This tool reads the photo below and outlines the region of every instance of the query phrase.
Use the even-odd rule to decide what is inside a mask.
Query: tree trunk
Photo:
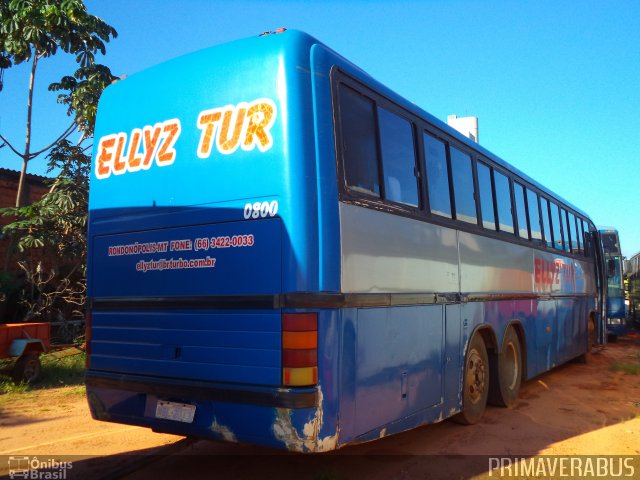
[[[24,203],[24,185],[28,161],[30,160],[31,131],[32,109],[35,75],[38,58],[38,51],[35,49],[32,65],[30,79],[28,97],[28,105],[26,131],[25,148],[24,154],[20,155],[23,161],[17,190],[15,206],[20,208]],[[15,236],[13,234],[9,239],[3,265],[3,271],[6,272],[9,270],[10,261],[12,257],[16,242]]]
[[[30,78],[28,100],[28,105],[26,129],[25,150],[22,156],[23,163],[18,185],[18,189],[16,197],[16,207],[21,207],[24,203],[24,183],[26,175],[27,165],[30,159],[31,131],[33,94],[34,90],[35,76],[38,58],[38,51],[34,50],[34,55]]]

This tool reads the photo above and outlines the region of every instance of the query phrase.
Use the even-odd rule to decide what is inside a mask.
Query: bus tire
[[[509,408],[513,407],[517,400],[522,380],[523,367],[522,354],[522,350],[519,338],[514,328],[510,325],[506,331],[504,337],[501,351],[496,355],[492,356],[491,378],[488,402],[493,405],[501,406]]]
[[[15,384],[26,383],[32,383],[36,381],[40,374],[41,366],[38,353],[24,353],[16,362],[12,371],[12,378]]]
[[[457,423],[469,425],[477,423],[481,418],[484,412],[488,398],[490,374],[490,367],[486,347],[481,335],[476,333],[470,341],[465,357],[464,365],[463,380],[462,411],[451,418]]]

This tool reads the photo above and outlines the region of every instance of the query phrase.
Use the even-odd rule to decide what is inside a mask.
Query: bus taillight
[[[318,343],[317,334],[317,313],[284,313],[282,317],[282,372],[283,384],[287,386],[305,386],[317,384],[317,347]]]

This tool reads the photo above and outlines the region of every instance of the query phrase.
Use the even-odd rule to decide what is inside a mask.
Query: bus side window
[[[348,187],[353,191],[373,196],[380,197],[380,187],[376,135],[374,102],[370,99],[341,83],[339,92],[340,102],[340,116],[344,169],[345,180]]]
[[[550,207],[553,230],[553,247],[558,250],[563,250],[563,242],[561,228],[559,207],[553,202],[550,202]]]
[[[553,240],[551,234],[551,227],[549,211],[549,203],[547,199],[543,197],[540,197],[541,208],[542,218],[542,222],[544,234],[545,241],[547,246],[553,248]]]
[[[378,107],[378,115],[384,184],[385,199],[395,202],[418,207],[419,203],[417,173],[415,154],[415,149],[412,123],[381,107]]]
[[[477,171],[481,213],[482,219],[482,224],[485,229],[497,230],[495,219],[494,202],[495,197],[491,180],[491,171],[490,167],[480,162],[477,162]]]
[[[567,221],[567,211],[563,209],[560,209],[561,222],[563,230],[564,246],[564,251],[570,251],[570,234]]]
[[[509,179],[508,177],[494,170],[494,181],[496,193],[496,197],[499,229],[501,231],[513,234],[514,232],[514,225],[513,220]]]
[[[591,246],[588,228],[588,224],[582,219],[581,218],[582,234],[582,238],[584,239],[583,243],[584,247],[584,252],[585,256],[589,257],[591,254]]]
[[[518,228],[518,236],[524,239],[529,239],[529,231],[527,222],[527,218],[525,200],[525,190],[523,186],[516,182],[514,182],[514,193],[516,208],[516,213]]]
[[[581,227],[582,229],[581,221],[579,217],[575,216],[574,220],[574,224],[573,228],[575,229],[576,233],[577,248],[577,252],[581,254],[584,254],[584,247],[583,249],[584,241],[582,237]]]
[[[540,224],[540,213],[539,208],[538,197],[536,193],[530,190],[527,190],[527,202],[529,218],[530,222],[531,236],[532,240],[537,240],[542,241],[542,232]]]
[[[477,216],[475,200],[473,177],[471,158],[470,156],[454,147],[451,147],[450,152],[455,205],[456,219],[473,224],[477,224]]]
[[[580,253],[580,247],[577,233],[575,216],[570,212],[568,213],[569,219],[569,228],[571,236],[571,249],[573,253]]]
[[[448,218],[452,218],[451,202],[449,186],[449,181],[445,143],[429,134],[425,132],[423,133],[425,161],[427,170],[427,177],[429,201],[431,212]]]

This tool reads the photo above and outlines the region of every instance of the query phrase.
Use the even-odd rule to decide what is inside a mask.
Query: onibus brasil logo
[[[67,471],[72,469],[72,462],[60,461],[55,459],[49,458],[42,460],[37,457],[19,456],[9,456],[8,461],[9,475],[10,479],[21,479],[56,480],[63,480],[67,479]]]

